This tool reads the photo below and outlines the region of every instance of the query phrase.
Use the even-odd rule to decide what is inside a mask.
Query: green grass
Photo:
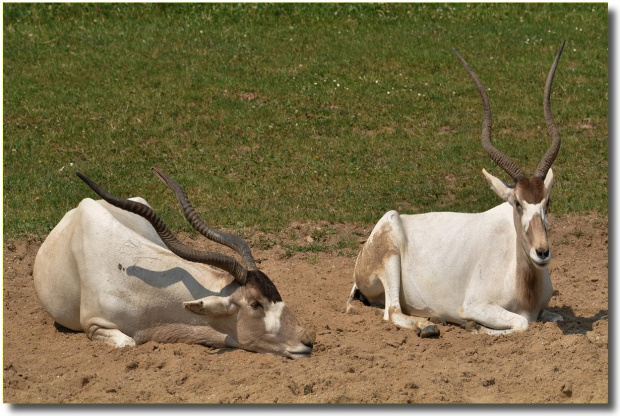
[[[547,71],[563,39],[568,41],[553,85],[552,108],[564,140],[555,165],[554,212],[608,212],[608,13],[606,4],[429,4],[365,4],[238,4],[176,5],[154,4],[4,4],[3,222],[5,238],[50,232],[66,211],[94,193],[73,174],[78,169],[120,197],[143,195],[174,229],[188,229],[173,196],[147,169],[155,165],[182,183],[202,217],[218,228],[284,230],[292,221],[372,224],[389,208],[412,214],[431,210],[484,211],[500,202],[484,182],[481,169],[506,178],[484,153],[479,142],[482,112],[478,93],[450,48],[459,50],[485,83],[493,106],[495,145],[514,159],[527,172],[532,173],[549,144],[542,113],[542,92]]]

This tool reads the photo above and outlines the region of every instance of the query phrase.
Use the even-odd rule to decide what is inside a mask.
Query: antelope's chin
[[[294,359],[307,358],[311,357],[311,353],[289,353],[288,358]]]

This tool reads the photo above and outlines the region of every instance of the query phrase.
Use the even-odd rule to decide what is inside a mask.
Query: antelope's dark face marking
[[[547,231],[548,229],[547,214],[550,197],[550,186],[547,188],[544,180],[535,176],[531,178],[523,178],[516,183],[514,194],[514,200],[513,204],[515,216],[515,228],[520,223],[523,236],[521,240],[523,249],[527,252],[534,265],[541,267],[547,266],[551,258]]]

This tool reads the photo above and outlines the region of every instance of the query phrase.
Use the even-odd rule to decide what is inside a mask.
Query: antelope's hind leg
[[[400,304],[401,279],[400,256],[393,256],[386,262],[385,273],[385,281],[388,289],[386,289],[384,319],[389,321],[402,328],[413,329],[421,338],[425,338],[439,335],[439,330],[437,326],[430,322],[428,318],[412,316],[403,313]]]
[[[357,259],[354,273],[355,283],[349,299],[349,305],[356,294],[356,290],[372,304],[384,307],[384,319],[389,321],[400,327],[413,329],[422,337],[438,335],[439,331],[436,325],[431,324],[427,318],[409,316],[403,313],[400,304],[401,280],[401,247],[405,247],[406,239],[399,214],[395,211],[390,211],[384,215],[375,227]]]

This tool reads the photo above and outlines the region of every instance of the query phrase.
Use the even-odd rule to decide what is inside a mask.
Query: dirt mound
[[[551,219],[550,235],[554,257],[550,268],[553,284],[560,293],[551,300],[549,310],[563,315],[564,323],[533,323],[526,333],[495,337],[473,334],[453,325],[439,325],[441,337],[423,339],[383,321],[381,310],[357,303],[354,314],[344,314],[344,307],[352,285],[352,274],[356,249],[303,252],[280,243],[285,237],[260,234],[250,236],[255,257],[261,261],[260,268],[272,278],[285,301],[304,325],[317,333],[315,353],[310,359],[294,360],[236,350],[212,349],[196,345],[147,343],[139,346],[117,349],[87,339],[85,335],[57,327],[40,305],[33,288],[32,265],[40,243],[30,239],[4,243],[4,402],[12,403],[608,403],[608,218],[570,215]],[[331,225],[329,235],[335,241],[362,239],[371,229],[353,231],[350,226]],[[300,237],[299,246],[316,243],[310,233],[320,227],[295,225]]]

